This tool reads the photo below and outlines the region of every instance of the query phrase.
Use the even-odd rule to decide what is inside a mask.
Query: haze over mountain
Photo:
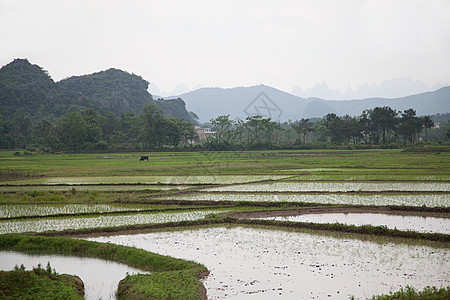
[[[298,85],[295,86],[290,93],[301,98],[320,98],[326,100],[342,100],[355,99],[378,98],[398,98],[436,90],[448,85],[440,83],[429,86],[419,80],[413,80],[406,77],[387,80],[385,80],[380,84],[365,84],[358,87],[354,90],[350,87],[343,91],[336,89],[330,88],[326,82],[316,83],[313,87],[305,89]],[[202,87],[201,85],[197,85],[191,89],[186,84],[179,84],[170,92],[160,90],[156,82],[150,82],[148,90],[156,98],[161,97],[168,98],[194,91]]]
[[[150,83],[149,84],[148,91],[156,98],[162,97],[166,98],[167,97],[171,98],[172,97],[176,97],[176,95],[178,95],[186,93],[193,91],[202,87],[203,86],[197,85],[191,89],[189,89],[187,85],[183,84],[178,84],[171,92],[163,91],[159,89],[157,84],[153,82],[152,82]]]
[[[230,114],[230,117],[244,119],[248,116],[258,114],[279,121],[298,120],[302,118],[322,117],[329,113],[335,113],[339,115],[347,114],[353,116],[359,115],[366,109],[385,106],[398,110],[415,109],[418,115],[429,115],[450,112],[450,87],[445,87],[438,90],[409,96],[389,99],[385,98],[372,98],[356,100],[337,101],[312,98],[304,99],[265,85],[247,87],[239,87],[227,89],[217,88],[203,88],[187,93],[178,96],[186,102],[187,110],[195,112],[201,122],[206,122],[220,115]]]
[[[334,89],[329,88],[326,82],[316,84],[311,88],[303,90],[300,86],[295,86],[291,93],[299,97],[306,98],[314,97],[329,100],[361,99],[380,97],[381,98],[397,98],[426,92],[436,90],[447,85],[444,84],[437,84],[430,87],[419,80],[414,81],[414,80],[404,77],[406,78],[400,78],[383,81],[380,85],[376,84],[367,84],[360,86],[355,90],[352,90],[349,86],[344,92]]]

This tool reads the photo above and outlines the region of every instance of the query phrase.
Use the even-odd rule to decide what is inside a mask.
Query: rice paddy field
[[[270,299],[277,297],[288,299],[369,299],[373,296],[397,291],[408,286],[418,290],[431,286],[448,289],[450,285],[450,222],[450,152],[411,152],[396,150],[317,150],[309,151],[187,152],[85,154],[65,154],[14,156],[12,151],[0,151],[0,250],[13,251],[2,239],[26,236],[67,237],[71,239],[100,242],[105,245],[123,245],[202,264],[208,269],[207,274],[192,275],[192,288],[198,293],[198,279],[202,287],[197,297],[182,291],[174,299]],[[125,298],[150,293],[150,298],[173,299],[160,291],[154,292],[151,284],[138,283],[145,287]],[[13,259],[15,253],[18,265],[23,258],[18,252],[0,252],[0,262]],[[103,297],[116,299],[117,281],[112,289],[105,292]],[[149,154],[149,161],[139,161],[139,156]],[[55,251],[50,247],[42,255],[51,255]],[[140,281],[138,275],[131,275],[130,280]],[[136,271],[131,265],[129,273]]]

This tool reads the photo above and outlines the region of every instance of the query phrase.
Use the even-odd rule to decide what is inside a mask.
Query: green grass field
[[[114,154],[52,154],[24,156],[14,156],[12,151],[0,151],[0,163],[1,177],[3,181],[18,179],[35,178],[46,176],[110,176],[167,175],[242,174],[306,173],[318,176],[332,176],[342,179],[352,176],[383,176],[387,179],[401,176],[406,180],[415,176],[434,176],[440,180],[450,180],[450,153],[446,152],[429,153],[411,152],[403,152],[399,150],[364,150],[356,151],[328,150],[316,151],[276,151],[232,152],[193,152],[171,153],[162,152],[149,154],[151,160],[140,162],[138,153]]]

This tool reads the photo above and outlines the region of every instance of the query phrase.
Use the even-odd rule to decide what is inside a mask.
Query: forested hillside
[[[36,147],[46,151],[96,151],[109,149],[128,150],[143,148],[163,147],[167,145],[176,146],[181,142],[192,138],[193,128],[191,115],[186,111],[185,104],[182,99],[163,100],[163,99],[154,100],[147,90],[148,82],[139,76],[115,69],[111,69],[88,75],[71,77],[55,83],[41,66],[31,64],[25,59],[16,59],[0,69],[0,149]]]
[[[117,116],[129,112],[139,113],[146,104],[153,104],[160,108],[166,117],[177,117],[187,121],[192,121],[182,100],[166,102],[162,100],[156,102],[147,91],[148,82],[139,76],[115,69],[111,69],[88,75],[70,77],[55,83],[41,66],[30,64],[27,59],[17,59],[0,69],[0,85],[1,115],[6,120],[13,120],[25,116],[34,121],[38,121],[42,119],[54,120],[73,112],[81,112],[89,108],[99,112],[112,112]]]

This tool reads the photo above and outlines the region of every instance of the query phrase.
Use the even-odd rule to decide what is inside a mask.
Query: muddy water
[[[13,270],[14,266],[23,264],[28,271],[40,263],[44,269],[50,261],[51,267],[55,269],[57,273],[61,274],[65,273],[79,276],[83,280],[85,287],[85,299],[116,299],[115,296],[119,281],[125,277],[127,272],[130,274],[135,273],[147,273],[140,270],[119,263],[98,259],[56,255],[31,255],[17,252],[7,251],[0,251],[0,270],[8,271]]]
[[[288,299],[348,299],[351,294],[359,298],[365,298],[376,294],[387,293],[409,285],[419,289],[429,286],[445,287],[450,285],[450,262],[448,249],[436,249],[424,246],[414,246],[388,243],[378,244],[373,242],[327,237],[303,233],[237,227],[225,228],[219,227],[185,231],[89,238],[92,240],[133,246],[154,252],[203,263],[211,272],[204,282],[208,295],[208,299],[248,299],[270,299],[277,297]]]
[[[392,215],[373,213],[328,213],[324,214],[307,214],[295,216],[271,217],[261,219],[284,221],[323,223],[337,223],[361,226],[361,225],[384,226],[392,229],[396,228],[400,230],[408,230],[429,233],[441,233],[450,234],[450,218],[421,217],[417,216],[406,216]]]

